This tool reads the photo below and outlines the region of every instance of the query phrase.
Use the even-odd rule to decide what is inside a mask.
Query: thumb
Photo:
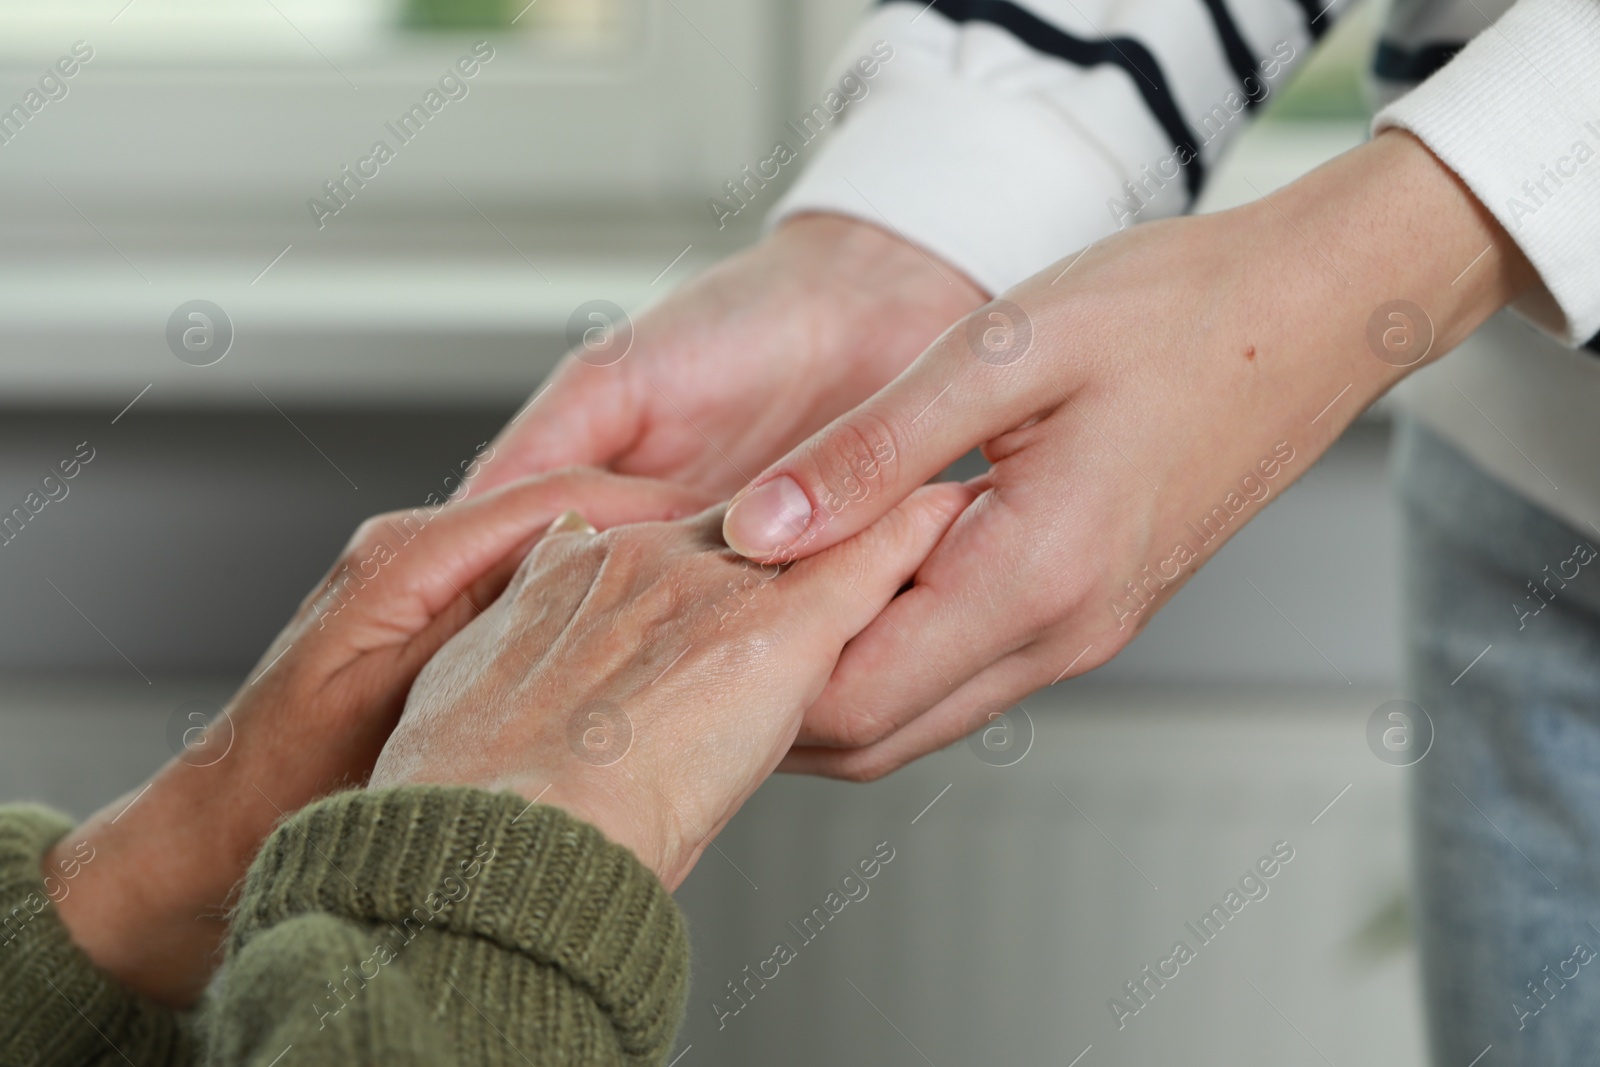
[[[528,550],[554,519],[573,508],[597,527],[670,519],[695,512],[707,503],[702,492],[664,482],[578,468],[518,482],[459,504],[386,513],[368,520],[358,529],[329,573],[304,603],[315,620],[342,613],[347,601],[355,606],[350,619],[414,632],[487,575],[495,574],[489,590],[477,590],[493,600]],[[355,594],[379,578],[386,594]]]
[[[731,501],[722,526],[725,543],[742,555],[759,560],[803,558],[842,541],[871,525],[968,450],[1012,428],[1039,410],[1030,394],[1031,362],[1020,358],[1032,344],[1032,325],[1021,306],[999,299],[957,323],[900,376],[855,409],[844,414],[767,469]]]
[[[643,408],[633,376],[617,365],[595,366],[568,356],[552,375],[548,384],[504,427],[486,451],[479,475],[458,497],[481,493],[531,475],[571,466],[606,467],[633,444],[639,434]]]

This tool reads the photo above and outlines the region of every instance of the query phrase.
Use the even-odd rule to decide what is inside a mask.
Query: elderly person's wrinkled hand
[[[208,728],[202,715],[184,734],[185,747],[146,786],[113,802],[54,847],[45,868],[83,870],[54,899],[76,942],[102,969],[154,1000],[180,1006],[194,1002],[216,968],[234,889],[274,825],[317,798],[364,783],[398,718],[416,674],[444,643],[499,594],[530,547],[563,510],[578,506],[602,525],[694,514],[711,502],[700,491],[595,471],[573,470],[516,483],[451,507],[393,512],[367,520],[250,673],[250,678]]]
[[[530,800],[561,806],[633,850],[669,889],[678,886],[710,839],[778,764],[848,641],[878,617],[974,495],[966,486],[945,483],[921,489],[875,524],[825,552],[786,567],[748,562],[723,545],[720,507],[689,519],[620,527],[598,534],[579,528],[554,532],[537,543],[501,598],[451,640],[423,670],[371,779],[372,788],[418,783],[461,784],[518,792]]]

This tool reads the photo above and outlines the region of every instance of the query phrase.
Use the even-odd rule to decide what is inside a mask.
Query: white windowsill
[[[83,227],[68,248],[46,246],[0,254],[0,393],[12,403],[117,405],[154,382],[147,402],[178,404],[258,403],[257,390],[297,403],[499,402],[536,383],[561,354],[568,316],[584,301],[604,297],[635,315],[734,245],[707,221],[691,215],[610,234],[602,253],[590,242],[548,247],[508,225],[506,229],[538,271],[473,216],[435,227],[449,242],[413,242],[407,229],[387,241],[322,245],[304,237],[258,281],[254,281],[287,241],[268,226],[257,238],[230,235],[223,247],[175,234],[171,245],[199,249],[190,256],[167,248],[165,259],[135,255],[138,271]],[[1240,203],[1278,187],[1364,137],[1362,125],[1332,124],[1321,126],[1263,126],[1249,133],[1217,175],[1201,205],[1207,211]],[[234,350],[215,367],[190,368],[167,351],[162,331],[173,307],[193,298],[211,299],[227,310],[238,332]],[[482,231],[483,240],[460,240],[473,226]],[[691,243],[690,251],[668,269],[675,256]]]

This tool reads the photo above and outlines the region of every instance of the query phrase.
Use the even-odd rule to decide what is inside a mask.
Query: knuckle
[[[719,623],[714,619],[710,620],[709,631],[701,637],[700,661],[710,676],[734,678],[756,676],[778,667],[783,644],[775,632],[753,620],[738,618]]]
[[[849,417],[821,442],[814,457],[819,495],[816,506],[831,515],[864,499],[883,484],[889,470],[903,450],[904,436],[888,418],[868,412],[860,412]]]
[[[865,784],[882,779],[900,767],[902,762],[889,755],[873,749],[868,749],[846,754],[833,763],[825,773],[831,777],[859,784]]]
[[[1094,671],[1119,655],[1136,633],[1131,626],[1120,632],[1114,627],[1087,630],[1083,627],[1068,625],[1056,628],[1042,637],[1026,655],[1030,668],[1029,684],[1036,688],[1043,688],[1065,677],[1079,677]]]
[[[1047,534],[1042,536],[1020,521],[1007,531],[1004,567],[1007,577],[998,583],[1004,590],[1013,620],[1032,628],[1039,628],[1079,614],[1089,606],[1100,601],[1109,584],[1107,566],[1091,552],[1083,553],[1064,552],[1062,544]],[[1063,557],[1081,560],[1077,565],[1062,566]]]
[[[601,558],[602,579],[638,589],[670,587],[671,583],[663,580],[669,575],[675,574],[673,558],[665,555],[661,540],[656,531],[641,525],[616,527],[582,538],[580,543]]]
[[[712,579],[716,572],[707,554],[683,551],[677,539],[680,532],[665,524],[641,524],[612,528],[588,539],[597,559],[597,583],[605,589],[607,602],[626,605],[626,612],[644,627],[666,622],[679,626],[713,590]]]
[[[346,547],[347,553],[360,546],[371,542],[375,537],[379,529],[392,517],[388,513],[369,517],[361,522],[352,534]]]
[[[561,573],[570,576],[587,572],[595,582],[612,580],[615,571],[637,571],[640,567],[634,561],[639,547],[622,527],[588,536],[562,535],[541,537],[523,558],[513,579],[513,585],[523,597],[538,597],[542,583]]]
[[[783,643],[777,634],[765,626],[751,626],[739,629],[732,640],[731,653],[735,663],[747,670],[768,668],[777,661],[781,652]]]
[[[828,738],[827,742],[847,750],[865,750],[890,736],[898,726],[892,718],[880,712],[855,709],[832,717],[830,721],[823,723],[819,732]]]
[[[391,524],[401,517],[401,513],[385,513],[370,517],[360,523],[349,539],[338,560],[341,565],[349,565],[367,559],[376,547],[392,537]]]

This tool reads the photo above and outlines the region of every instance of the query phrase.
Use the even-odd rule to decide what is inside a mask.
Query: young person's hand
[[[473,785],[560,806],[629,848],[672,890],[683,880],[702,850],[781,759],[798,730],[802,713],[821,690],[845,645],[884,609],[972,496],[963,486],[948,484],[921,489],[870,527],[826,552],[786,568],[752,565],[722,545],[720,508],[684,521],[627,526],[598,534],[580,529],[552,533],[537,545],[501,598],[451,640],[422,672],[371,779],[371,788],[420,783]]]
[[[812,214],[789,221],[763,241],[689,282],[633,323],[631,347],[622,359],[570,353],[531,407],[502,431],[472,491],[477,492],[519,477],[567,465],[587,465],[668,479],[714,492],[723,499],[781,453],[891,380],[947,326],[983,302],[984,294],[952,268],[876,226],[837,216]]]
[[[458,505],[381,515],[362,524],[329,574],[307,598],[221,714],[208,728],[195,725],[184,748],[146,787],[109,805],[57,845],[44,862],[47,870],[78,861],[57,906],[74,939],[101,967],[132,988],[165,1003],[183,1006],[197,998],[219,960],[231,895],[267,835],[282,818],[325,794],[364,783],[400,714],[416,673],[444,643],[497,597],[530,547],[563,510],[579,506],[601,526],[697,513],[710,501],[693,489],[599,472],[571,471],[514,484]]]
[[[889,386],[768,468],[730,503],[724,530],[728,543],[753,559],[818,552],[866,527],[957,457],[980,444],[992,465],[979,497],[917,573],[917,583],[850,645],[784,768],[862,779],[875,777],[975,730],[989,709],[1112,658],[1223,543],[1309,467],[1359,412],[1416,366],[1447,351],[1533,280],[1532,270],[1513,242],[1449,170],[1408,133],[1387,132],[1260,202],[1220,214],[1144,224],[1113,236],[1021,285],[947,333]]]

